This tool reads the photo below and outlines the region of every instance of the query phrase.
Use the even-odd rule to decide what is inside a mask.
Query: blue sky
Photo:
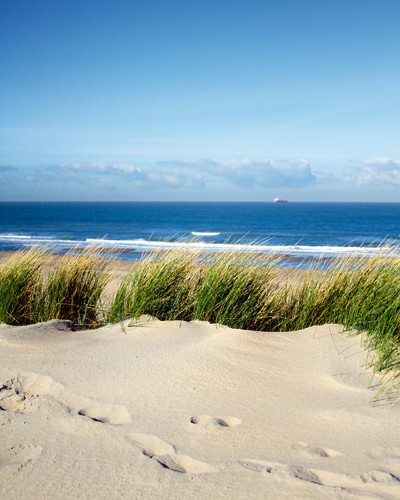
[[[277,196],[299,201],[400,201],[400,2],[396,0],[212,0],[145,0],[0,0],[0,200],[207,200],[268,201]]]

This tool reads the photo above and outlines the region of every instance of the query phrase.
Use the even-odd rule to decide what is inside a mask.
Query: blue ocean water
[[[74,203],[9,203],[1,202],[0,207],[0,250],[14,250],[33,245],[49,245],[54,251],[63,252],[75,246],[99,245],[106,249],[121,249],[121,258],[138,259],[142,253],[155,248],[179,246],[196,247],[210,251],[217,251],[228,248],[245,251],[255,244],[258,251],[276,253],[292,257],[328,257],[352,253],[370,253],[388,239],[395,242],[400,240],[400,203],[243,203],[157,202],[139,203],[135,202],[111,203],[78,202]]]

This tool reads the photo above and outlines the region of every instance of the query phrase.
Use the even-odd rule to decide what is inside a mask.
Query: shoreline
[[[229,239],[219,242],[200,241],[193,236],[189,236],[185,240],[146,240],[142,238],[131,240],[109,240],[98,238],[72,242],[66,246],[62,245],[62,240],[48,240],[36,243],[28,238],[26,242],[8,250],[0,250],[0,254],[24,251],[34,248],[41,248],[55,255],[63,255],[72,251],[84,251],[91,248],[96,249],[107,259],[112,259],[116,256],[122,260],[135,262],[143,259],[152,254],[157,252],[184,251],[197,253],[207,256],[217,256],[227,252],[242,255],[257,255],[260,260],[271,260],[280,261],[280,266],[294,268],[301,267],[307,269],[316,264],[323,267],[337,260],[351,258],[373,257],[382,254],[396,254],[400,256],[400,248],[396,241],[384,240],[379,244],[371,242],[369,246],[364,244],[352,246],[350,241],[348,245],[319,245],[283,244],[279,245],[265,244],[271,240],[255,240],[247,242],[240,240],[232,243]]]

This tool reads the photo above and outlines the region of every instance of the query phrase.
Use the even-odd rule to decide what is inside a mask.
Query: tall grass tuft
[[[280,315],[283,319],[278,331],[293,330],[326,323],[342,323],[346,328],[365,332],[364,337],[369,348],[374,354],[375,369],[380,372],[400,368],[400,259],[392,254],[372,257],[337,259],[330,269],[321,274],[318,279],[308,276],[300,287],[291,289],[286,295],[290,296],[290,300],[282,301],[282,295],[278,298],[278,302],[286,304]]]
[[[194,293],[194,299],[193,318],[225,325],[234,328],[261,330],[262,324],[261,311],[268,295],[272,293],[273,287],[271,276],[273,265],[260,260],[253,254],[223,253],[212,259],[210,263],[204,267],[201,278]]]
[[[104,321],[105,313],[101,308],[100,299],[109,278],[107,271],[107,262],[99,257],[99,250],[89,249],[79,252],[75,250],[61,257],[55,267],[49,271],[42,296],[41,321],[52,319],[67,319],[82,327],[89,328],[94,328]]]
[[[25,325],[36,322],[39,319],[38,314],[38,304],[43,291],[43,281],[42,276],[43,266],[42,251],[34,249],[29,251],[21,251],[17,252],[8,259],[4,259],[0,264],[0,322],[6,323],[12,325]]]
[[[378,257],[364,260],[348,273],[348,279],[349,283],[342,296],[342,300],[338,305],[342,307],[337,320],[346,326],[367,332],[367,345],[376,352],[376,360],[375,367],[380,371],[394,368],[400,357],[400,259],[394,256],[384,258]]]
[[[192,319],[193,301],[193,294],[199,275],[199,268],[194,264],[195,257],[193,253],[178,250],[167,252],[154,252],[141,262],[139,268],[132,271],[124,278],[113,302],[108,318],[110,322],[116,322],[129,316],[135,319],[145,314],[155,317],[161,320],[170,320],[179,319],[188,320]]]
[[[107,265],[104,260],[100,259],[98,250],[89,250],[76,254],[72,252],[58,259],[56,265],[46,272],[48,261],[45,249],[33,249],[26,251],[21,251],[0,263],[0,321],[12,325],[25,325],[52,319],[67,319],[82,327],[92,328],[98,325],[102,320],[100,297],[109,278],[106,269]]]

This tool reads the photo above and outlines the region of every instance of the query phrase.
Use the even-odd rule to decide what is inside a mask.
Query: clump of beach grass
[[[79,326],[87,328],[94,328],[104,321],[105,313],[100,303],[101,295],[109,279],[107,271],[107,261],[99,257],[99,249],[90,248],[83,251],[73,250],[60,258],[54,268],[50,270],[45,282],[44,291],[42,295],[41,320],[45,321],[51,319],[67,319]]]
[[[400,358],[400,259],[394,255],[379,256],[368,259],[361,259],[347,274],[347,284],[337,305],[338,309],[337,317],[338,321],[347,327],[366,332],[365,338],[368,346],[375,354],[375,368],[379,371],[390,370],[398,366]]]
[[[234,328],[253,330],[260,330],[262,326],[261,311],[269,294],[273,293],[274,286],[271,277],[275,262],[267,262],[259,259],[257,255],[252,253],[242,254],[231,252],[224,252],[212,258],[210,262],[203,267],[201,278],[197,284],[193,299],[193,318],[225,325]]]
[[[38,312],[37,308],[40,297],[43,292],[43,282],[42,278],[43,266],[42,251],[37,249],[33,249],[28,251],[18,251],[9,258],[4,258],[0,263],[0,322],[12,325],[25,325],[38,321]]]
[[[383,252],[375,256],[349,257],[335,260],[327,270],[315,278],[311,270],[299,287],[282,288],[275,302],[280,303],[282,324],[270,331],[290,331],[328,323],[339,323],[349,330],[364,332],[363,338],[374,358],[374,367],[376,371],[387,371],[400,368],[400,260],[394,253]]]
[[[195,251],[174,250],[172,251],[154,252],[144,259],[138,269],[132,270],[123,280],[111,307],[108,321],[116,322],[127,317],[136,319],[143,315],[148,315],[163,320],[202,320],[242,329],[258,329],[260,325],[258,313],[262,307],[264,298],[271,287],[269,279],[273,265],[258,262],[254,254],[246,255],[229,252],[206,258]]]
[[[17,252],[9,258],[5,258],[0,264],[0,322],[12,325],[26,325],[52,319],[66,319],[72,321],[75,325],[86,328],[93,328],[103,321],[104,315],[100,302],[101,295],[109,278],[106,260],[99,258],[99,251],[95,249],[90,249],[80,252],[74,250],[58,258],[57,263],[48,270],[48,259],[49,255],[46,249],[39,248]]]
[[[125,276],[112,303],[108,319],[113,323],[128,317],[136,319],[143,315],[148,315],[163,320],[172,320],[176,319],[187,320],[192,319],[193,301],[193,291],[196,287],[199,271],[194,262],[194,253],[178,250],[172,251],[152,252],[141,262],[138,268],[134,269]]]

